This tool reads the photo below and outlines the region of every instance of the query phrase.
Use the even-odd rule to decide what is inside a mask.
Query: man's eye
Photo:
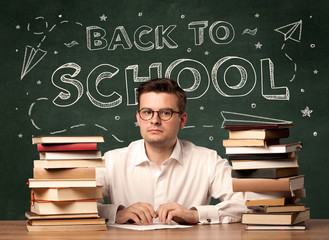
[[[143,114],[150,115],[152,114],[152,111],[150,110],[143,110]]]
[[[169,110],[164,110],[166,111],[161,111],[161,115],[166,116],[170,116],[171,115],[171,111]]]

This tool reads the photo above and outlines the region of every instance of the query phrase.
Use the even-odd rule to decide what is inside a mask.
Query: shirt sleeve
[[[105,219],[106,219],[109,224],[115,224],[116,214],[120,205],[110,204],[104,204],[104,199],[109,199],[110,184],[109,183],[109,177],[106,171],[106,168],[96,168],[96,182],[98,186],[102,186],[102,193],[103,199],[99,200],[98,204],[97,205],[99,216]]]
[[[224,223],[241,222],[241,214],[249,211],[245,204],[244,197],[244,193],[240,192],[233,192],[232,186],[231,167],[226,159],[223,159],[217,155],[216,157],[216,161],[209,161],[209,180],[210,192],[210,196],[221,201],[216,205],[195,206],[198,212],[199,216],[199,222],[202,224],[213,224]]]

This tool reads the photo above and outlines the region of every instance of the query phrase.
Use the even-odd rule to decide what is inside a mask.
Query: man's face
[[[178,114],[174,113],[171,119],[166,121],[161,120],[158,116],[156,111],[153,116],[150,120],[145,120],[141,119],[138,112],[137,112],[136,116],[138,124],[142,136],[146,144],[162,147],[171,147],[176,143],[177,136],[179,129],[184,127],[187,117],[186,113]],[[178,97],[174,94],[149,92],[141,95],[140,98],[140,109],[144,109],[146,108],[155,111],[162,109],[171,109],[175,111],[179,111],[178,104]]]

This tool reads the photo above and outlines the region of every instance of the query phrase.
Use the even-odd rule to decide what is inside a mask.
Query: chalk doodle
[[[270,124],[281,123],[289,124],[293,122],[291,121],[290,121],[278,119],[266,117],[253,115],[249,114],[233,112],[225,111],[221,111],[221,113],[220,113],[223,119],[222,125],[222,129],[227,122],[232,122],[232,124],[241,124],[245,123],[262,124]]]
[[[247,28],[247,29],[244,30],[242,34],[242,35],[247,34],[254,36],[257,34],[258,28],[256,28],[252,30]]]
[[[311,113],[314,111],[308,108],[310,107],[306,106],[307,107],[303,110],[301,110],[302,114],[302,117],[308,116],[306,117],[311,117]]]
[[[284,41],[291,40],[299,43],[301,41],[302,33],[302,20],[274,29],[274,31],[278,32],[284,35]],[[289,81],[291,82],[294,81],[296,72],[297,72],[297,65],[290,56],[286,53],[283,54],[293,63],[294,67],[294,73],[292,77]],[[281,48],[282,51],[285,47],[285,44],[283,44]]]
[[[47,53],[47,51],[43,49],[40,48],[43,42],[46,40],[47,36],[47,32],[50,33],[57,27],[57,24],[54,24],[48,31],[49,25],[48,23],[43,16],[39,16],[34,19],[35,21],[39,22],[39,20],[43,21],[44,26],[44,30],[34,31],[33,30],[32,34],[37,35],[43,35],[41,41],[38,43],[36,48],[32,46],[27,45],[25,48],[25,52],[24,57],[21,74],[21,81],[27,73],[33,68],[44,58]],[[78,42],[73,40],[71,43],[63,43],[68,47],[73,47],[73,46],[78,44]],[[32,31],[31,28],[31,23],[27,23],[27,30],[28,32]],[[70,21],[64,20],[59,23],[60,24],[58,25],[70,23],[68,22]],[[84,26],[79,22],[75,22],[75,24],[79,26]],[[59,17],[61,18],[61,14]]]
[[[21,81],[25,75],[42,60],[47,53],[48,52],[41,49],[35,49],[34,47],[30,46],[26,46],[25,49],[25,51],[23,63],[21,74]]]

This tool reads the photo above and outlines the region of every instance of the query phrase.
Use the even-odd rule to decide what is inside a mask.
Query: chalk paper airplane
[[[252,115],[248,114],[232,112],[224,111],[222,111],[221,114],[224,120],[222,124],[222,129],[226,122],[233,122],[236,124],[250,123],[255,124],[289,124],[293,122],[291,121],[283,120],[272,118],[265,117]]]
[[[300,43],[302,31],[302,20],[300,20],[300,21],[289,24],[275,29],[274,30],[284,35],[284,39],[285,41],[289,39]]]
[[[21,81],[25,75],[34,67],[38,64],[47,53],[48,52],[41,49],[36,49],[32,47],[27,45],[25,48],[25,53],[24,58],[21,75]]]

